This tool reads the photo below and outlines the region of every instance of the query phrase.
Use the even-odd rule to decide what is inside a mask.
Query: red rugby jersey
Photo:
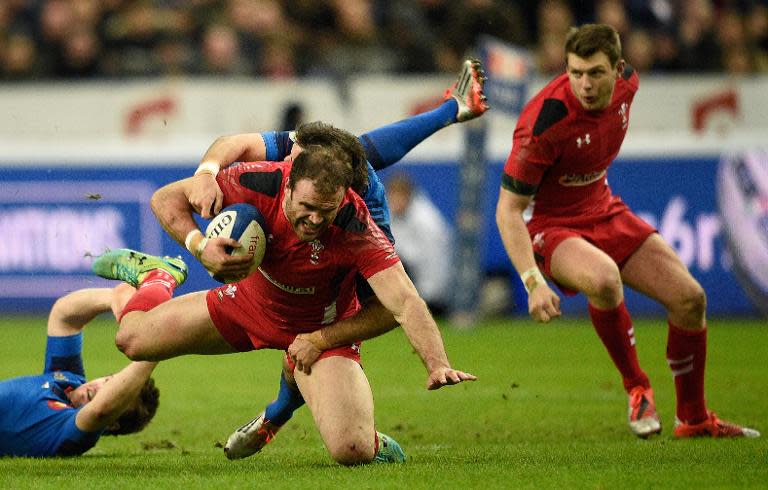
[[[639,85],[638,76],[631,67],[627,66],[622,77],[617,80],[610,106],[600,111],[586,111],[571,90],[567,73],[556,78],[544,87],[523,109],[514,132],[513,146],[504,168],[501,186],[516,193],[534,196],[533,218],[560,217],[602,214],[613,198],[606,179],[607,169],[619,152],[628,127],[631,103]]]
[[[283,211],[284,188],[293,162],[252,162],[230,167],[218,174],[217,180],[224,194],[224,207],[236,203],[247,203],[256,206],[265,218],[268,230],[266,252],[258,271],[238,283],[238,294],[245,294],[275,326],[295,332],[316,330],[320,324],[328,324],[338,319],[349,317],[360,308],[355,293],[355,276],[358,271],[365,279],[397,263],[399,259],[392,245],[371,218],[363,200],[350,189],[345,194],[337,217],[325,232],[312,242],[300,242]]]

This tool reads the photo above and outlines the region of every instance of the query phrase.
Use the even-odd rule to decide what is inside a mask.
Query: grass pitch
[[[453,366],[477,374],[479,381],[427,392],[425,370],[399,330],[363,345],[363,361],[375,395],[377,428],[399,440],[409,458],[406,464],[345,468],[334,464],[326,452],[307,409],[303,407],[260,455],[240,461],[226,461],[221,446],[231,431],[257,414],[276,393],[281,353],[268,351],[213,357],[193,356],[162,362],[154,374],[162,395],[158,415],[145,431],[133,436],[107,437],[81,458],[47,460],[0,458],[0,489],[79,488],[426,488],[766,488],[768,477],[768,328],[765,321],[714,320],[710,321],[707,379],[707,402],[721,417],[760,429],[765,436],[756,440],[673,440],[674,388],[664,356],[667,330],[663,321],[635,321],[641,363],[651,377],[664,427],[663,435],[647,441],[635,439],[626,425],[626,398],[617,373],[586,319],[570,319],[544,327],[523,319],[484,323],[471,331],[442,330]],[[46,321],[41,318],[6,318],[0,320],[0,378],[31,374],[42,370]],[[84,359],[88,376],[95,377],[120,369],[126,361],[113,345],[115,323],[105,318],[86,327]]]

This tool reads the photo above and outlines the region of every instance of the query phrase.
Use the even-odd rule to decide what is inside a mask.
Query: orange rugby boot
[[[717,417],[715,413],[710,411],[706,420],[698,424],[687,424],[677,420],[674,431],[674,437],[679,438],[708,437],[717,438],[736,438],[740,437],[753,438],[760,437],[760,432],[754,429],[740,426],[732,423],[721,420]]]
[[[652,389],[638,386],[631,390],[629,395],[628,418],[630,428],[635,435],[644,439],[661,432],[661,423],[656,410]]]

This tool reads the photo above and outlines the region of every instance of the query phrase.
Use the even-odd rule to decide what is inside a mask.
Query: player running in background
[[[482,115],[488,108],[483,92],[484,76],[480,62],[474,59],[466,59],[455,83],[445,91],[443,103],[435,109],[365,133],[359,139],[365,150],[365,159],[355,159],[356,177],[352,187],[364,200],[373,219],[390,240],[395,243],[390,228],[390,214],[384,188],[376,172],[399,161],[414,147],[439,130],[454,123],[469,121]],[[339,146],[353,155],[357,139],[345,132],[323,123],[309,123],[291,131],[240,134],[218,138],[206,152],[192,182],[189,202],[202,217],[211,218],[222,209],[222,194],[215,177],[218,172],[236,162],[293,160],[306,146]],[[364,281],[359,281],[357,294],[364,308],[356,315],[310,334],[300,334],[288,350],[299,370],[309,373],[310,367],[324,350],[375,337],[395,328],[398,323],[373,295]],[[281,375],[278,396],[265,410],[230,436],[225,448],[226,455],[232,459],[249,456],[259,451],[304,403],[293,379],[292,370],[286,367]],[[193,236],[188,236],[185,245],[209,271],[234,277],[244,275],[248,269],[248,258],[233,257],[214,247],[200,248],[202,235],[193,230]]]
[[[611,26],[590,24],[571,30],[565,44],[566,72],[549,83],[525,106],[515,130],[513,147],[505,166],[496,214],[497,224],[508,255],[529,292],[529,311],[534,321],[547,322],[560,315],[559,299],[543,278],[541,270],[568,296],[581,292],[587,297],[593,325],[619,371],[629,398],[629,426],[641,439],[662,431],[649,379],[639,365],[631,319],[624,302],[623,284],[660,302],[668,312],[667,358],[673,374],[677,397],[675,437],[758,437],[758,431],[722,421],[706,407],[704,396],[704,373],[706,354],[706,297],[704,291],[656,230],[632,213],[619,197],[612,195],[606,179],[606,170],[619,152],[628,127],[631,102],[638,88],[638,75],[622,60],[619,35]],[[527,228],[522,214],[532,203],[533,213]]]
[[[115,374],[86,381],[81,354],[83,327],[96,316],[111,309],[117,317],[135,289],[122,283],[114,289],[104,288],[83,289],[70,293],[55,302],[48,319],[44,374],[13,378],[0,382],[0,456],[54,457],[80,455],[94,446],[102,435],[123,435],[141,431],[155,415],[158,406],[159,391],[150,377],[156,362],[133,362]],[[179,275],[178,284],[186,278],[186,267],[179,259],[169,259],[174,265],[165,260],[147,262],[148,267],[172,269]],[[172,288],[160,285],[170,297]]]
[[[474,379],[473,375],[451,368],[437,326],[405,272],[392,246],[371,218],[362,199],[350,189],[354,176],[351,160],[344,151],[313,146],[300,153],[293,161],[247,163],[223,171],[216,177],[224,195],[223,205],[245,202],[255,205],[264,215],[270,235],[268,250],[258,272],[236,283],[167,300],[140,289],[126,305],[115,342],[130,359],[160,360],[185,354],[221,354],[265,348],[287,349],[298,333],[316,331],[324,325],[354,315],[360,308],[355,293],[355,277],[359,271],[368,281],[382,304],[395,316],[427,369],[429,390]],[[378,460],[389,462],[403,461],[404,456],[397,443],[374,431],[372,391],[359,364],[359,345],[353,344],[325,351],[312,368],[311,376],[296,370],[295,380],[314,417],[318,429],[332,457],[341,464],[360,464]],[[193,177],[165,186],[153,195],[153,209],[164,228],[179,242],[197,227],[189,200]],[[142,271],[142,259],[129,250],[105,253],[94,262],[94,270],[103,277],[130,281]],[[219,246],[228,240],[214,237],[207,246]]]

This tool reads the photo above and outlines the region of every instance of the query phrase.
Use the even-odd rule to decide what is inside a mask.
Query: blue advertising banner
[[[714,157],[696,157],[682,158],[621,158],[609,169],[608,180],[614,193],[620,196],[638,215],[657,228],[676,251],[683,262],[708,293],[708,312],[715,315],[751,315],[758,312],[736,279],[731,254],[725,245],[723,220],[718,209],[717,196],[717,180],[719,159]],[[399,165],[408,171],[450,219],[456,214],[457,169],[444,162],[432,165]],[[518,278],[507,257],[493,219],[488,219],[482,264],[486,273],[511,275],[513,282]],[[503,166],[503,162],[494,162],[489,167],[484,190],[483,215],[494,217]],[[664,314],[663,308],[651,300],[632,291],[627,291],[627,303],[633,312],[651,315]],[[566,313],[586,313],[586,301],[581,295],[573,298],[563,298],[562,306]],[[516,295],[516,299],[523,314],[527,314],[527,306],[521,303],[526,300]]]
[[[105,248],[128,247],[166,255],[182,255],[190,264],[190,277],[178,293],[211,288],[217,285],[183,247],[168,238],[156,221],[149,207],[149,199],[156,188],[190,174],[192,164],[188,167],[76,167],[60,168],[24,167],[0,168],[0,311],[45,311],[59,295],[78,288],[109,285],[91,274],[89,255],[101,253]],[[619,159],[610,170],[608,178],[614,192],[622,197],[635,212],[659,229],[707,292],[709,314],[734,315],[756,314],[757,310],[734,275],[733,259],[724,241],[725,225],[718,209],[717,194],[718,159],[713,157],[692,158],[645,158]],[[459,200],[459,166],[449,161],[403,162],[396,169],[407,172],[438,206],[449,220],[455,222]],[[488,165],[480,202],[485,242],[480,249],[482,270],[486,273],[504,274],[516,281],[516,276],[506,256],[493,219],[503,162],[496,161]],[[626,299],[633,313],[658,315],[663,309],[651,300],[630,292]],[[584,313],[586,304],[583,297],[564,299],[565,312]]]

